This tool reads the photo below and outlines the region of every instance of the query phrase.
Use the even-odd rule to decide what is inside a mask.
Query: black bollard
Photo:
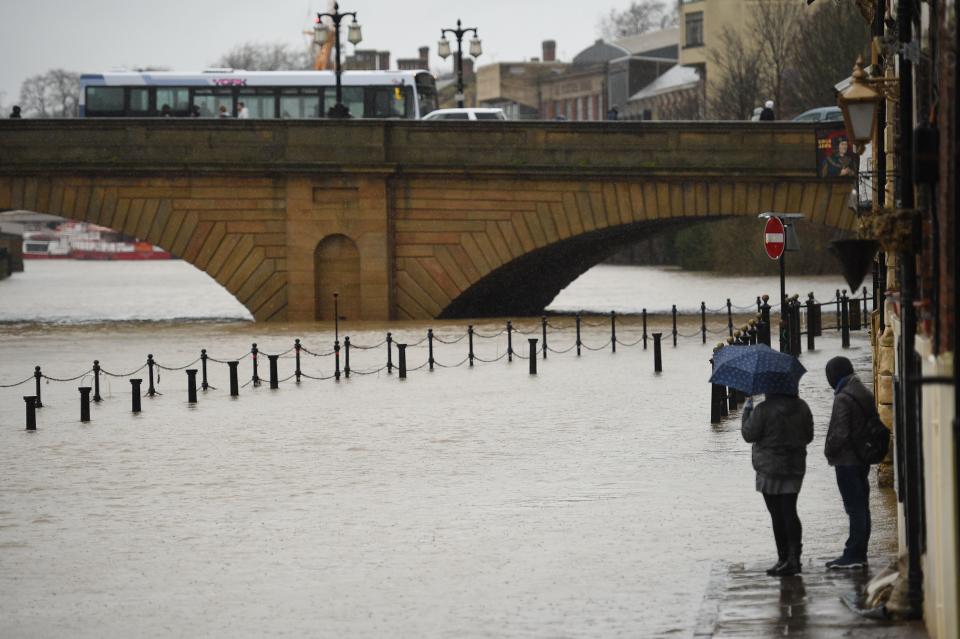
[[[252,383],[254,387],[260,386],[261,382],[258,373],[258,354],[259,352],[256,343],[253,343],[251,348],[252,362],[252,366],[253,370],[252,375]]]
[[[154,397],[157,393],[154,386],[154,372],[153,372],[155,364],[152,354],[148,354],[147,362],[148,372],[148,387],[147,396]]]
[[[728,327],[728,332],[729,336],[733,336],[733,325],[732,308],[732,304],[730,298],[727,298],[726,307],[727,305]]]
[[[512,325],[512,321],[507,321],[507,326],[506,328],[508,344],[507,348],[508,362],[513,362],[512,334],[513,330]]]
[[[131,387],[132,409],[132,413],[141,413],[141,389],[142,379],[130,379]]]
[[[35,408],[41,408],[43,407],[41,395],[41,384],[42,374],[40,366],[35,366],[34,376],[35,380]]]
[[[345,336],[344,341],[344,366],[343,370],[345,379],[350,379],[350,340],[349,336]]]
[[[547,359],[547,318],[543,315],[541,319],[542,335],[542,355],[543,359]]]
[[[672,307],[672,331],[673,347],[677,347],[677,334],[678,336],[677,327],[677,309],[675,303]]]
[[[810,293],[806,302],[807,324],[807,352],[815,350],[815,337],[817,336],[816,315],[815,308],[816,304],[812,293]]]
[[[26,418],[26,431],[36,431],[36,406],[37,396],[22,396],[25,402]]]
[[[654,352],[654,371],[658,373],[662,372],[662,362],[661,343],[662,333],[652,333]]]
[[[228,363],[229,373],[230,397],[239,397],[239,390],[238,371],[239,361],[229,361]]]
[[[761,309],[762,305],[762,301],[763,301],[761,296],[757,296],[756,302],[758,310],[758,313]]]
[[[840,291],[838,288],[836,291],[836,322],[837,330],[840,331],[842,327],[841,324],[841,316],[842,312],[841,307],[841,296]]]
[[[99,360],[94,360],[93,368],[94,378],[94,386],[93,401],[98,403],[103,400],[100,394],[100,376],[101,368],[99,364]]]
[[[201,388],[203,391],[207,391],[210,387],[208,383],[207,368],[207,363],[208,357],[206,349],[201,349],[201,373],[202,377]],[[299,343],[297,345],[299,348]],[[299,357],[299,350],[298,355]]]
[[[647,320],[647,309],[643,307],[642,312],[642,324],[643,332],[642,336],[643,342],[643,349],[646,350],[648,343]]]
[[[79,387],[78,389],[80,393],[80,422],[90,422],[90,399],[91,387]]]
[[[711,383],[710,412],[710,420],[713,425],[720,422],[720,386],[714,383]],[[712,370],[714,370],[714,358],[711,357],[709,361]]]
[[[868,297],[867,288],[864,286],[862,290],[863,299],[862,302],[862,329],[869,329],[868,302]]]
[[[340,344],[338,338],[334,343],[334,347],[335,367],[334,376],[336,381],[339,381],[341,376],[340,365]]]
[[[392,345],[393,341],[391,332],[387,332],[386,336],[387,356],[387,370],[388,374],[392,374],[393,365],[392,358]],[[432,330],[428,330],[428,339],[430,343],[429,345],[431,350],[431,361],[432,359]],[[432,362],[429,369],[433,370]]]
[[[801,305],[798,298],[795,294],[791,301],[791,314],[792,326],[791,330],[792,350],[792,354],[798,358],[802,351],[801,326],[801,316],[800,311]]]
[[[468,324],[468,354],[469,366],[472,367],[474,366],[474,345],[473,341],[474,333],[473,326]]]
[[[300,361],[301,351],[302,347],[299,339],[295,339],[294,349],[295,351],[295,371],[296,383],[300,383],[302,374],[301,367],[301,359]]]
[[[616,334],[616,312],[611,310],[611,344],[612,352],[616,354],[616,345],[617,341]]]
[[[844,293],[841,298],[841,326],[842,348],[849,348],[850,344],[849,322],[848,299],[846,295],[846,291],[844,289]]]
[[[704,300],[701,303],[701,317],[702,323],[701,327],[702,337],[702,343],[705,344],[707,338],[706,315],[706,306]]]
[[[769,345],[770,339],[770,326],[765,322],[761,319],[757,323],[757,343]]]
[[[278,361],[279,355],[268,355],[269,365],[269,372],[270,376],[269,387],[274,390],[279,388],[278,371]]]
[[[402,380],[406,379],[407,375],[406,356],[405,350],[408,344],[403,344],[397,343],[398,355],[398,378]]]
[[[576,321],[576,350],[578,358],[581,354],[581,348],[582,344],[581,337],[581,316],[578,312],[575,319]]]
[[[186,369],[187,381],[188,403],[197,403],[198,400],[197,393],[196,377],[197,373],[196,369]]]
[[[528,338],[529,346],[529,375],[537,375],[537,348],[538,338]]]
[[[428,329],[428,362],[429,370],[432,371],[434,370],[434,362],[433,345],[434,337],[432,329]]]
[[[859,331],[861,327],[861,322],[860,301],[858,298],[851,296],[848,302],[848,308],[849,320],[848,322],[849,330],[854,331]]]

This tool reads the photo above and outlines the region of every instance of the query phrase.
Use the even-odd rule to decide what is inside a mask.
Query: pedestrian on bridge
[[[765,102],[764,107],[761,112],[759,118],[760,121],[771,121],[775,120],[774,101],[770,100]]]
[[[11,112],[9,116],[10,119],[22,119],[21,111],[21,107],[17,105],[14,105]]]

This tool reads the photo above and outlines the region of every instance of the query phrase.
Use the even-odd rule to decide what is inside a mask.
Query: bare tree
[[[761,90],[761,56],[755,47],[750,45],[737,30],[725,26],[719,37],[719,46],[711,50],[709,55],[715,64],[715,72],[720,75],[715,81],[711,81],[712,89],[707,97],[707,101],[711,118],[740,120],[749,119],[753,109],[760,102]]]
[[[43,118],[55,118],[76,117],[78,113],[80,89],[79,74],[60,69],[55,69],[45,73],[33,76],[24,81],[21,86],[20,105],[25,115]]]
[[[621,11],[613,10],[601,20],[599,27],[602,36],[609,39],[616,39],[677,26],[678,20],[675,3],[668,4],[662,0],[642,0],[631,2],[630,6]]]
[[[248,42],[235,47],[219,59],[215,66],[249,70],[296,70],[309,69],[313,67],[313,56],[309,50],[298,50],[285,44],[264,44]]]
[[[769,96],[774,100],[776,112],[782,116],[789,110],[784,101],[784,91],[785,78],[795,59],[795,51],[803,16],[802,4],[798,4],[797,0],[764,0],[753,5],[748,34],[756,44],[761,59],[764,84]]]

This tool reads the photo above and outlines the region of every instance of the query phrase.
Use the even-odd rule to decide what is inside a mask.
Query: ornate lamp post
[[[356,12],[339,12],[339,4],[334,2],[334,13],[318,13],[317,20],[317,26],[314,31],[314,38],[317,45],[321,46],[325,44],[329,36],[329,29],[323,25],[323,19],[328,18],[332,19],[335,42],[335,52],[336,104],[330,108],[327,115],[331,118],[347,118],[351,117],[349,110],[342,102],[340,39],[340,23],[347,16],[354,18],[348,27],[348,41],[355,46],[362,40],[361,28],[356,19]]]
[[[456,98],[458,107],[464,108],[464,91],[462,61],[462,39],[467,33],[472,32],[474,37],[470,40],[469,54],[476,59],[482,54],[481,42],[476,28],[462,28],[458,18],[456,29],[445,28],[441,30],[441,39],[438,45],[438,53],[444,60],[451,54],[450,43],[446,37],[447,32],[453,34],[456,39],[458,48],[456,56],[457,90]]]

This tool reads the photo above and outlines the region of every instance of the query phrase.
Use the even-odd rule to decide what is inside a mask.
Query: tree
[[[313,56],[309,50],[299,51],[288,45],[279,43],[265,44],[248,42],[235,47],[219,59],[215,66],[254,71],[283,70],[300,70],[313,68]]]
[[[740,32],[726,26],[719,36],[719,46],[708,52],[715,65],[715,72],[720,75],[713,84],[713,88],[707,96],[707,101],[711,118],[741,120],[749,119],[754,108],[761,100],[761,56],[755,47],[746,42]]]
[[[752,9],[752,16],[748,33],[757,46],[760,57],[764,87],[768,96],[774,100],[776,112],[782,117],[791,110],[784,100],[784,84],[789,69],[797,62],[795,54],[799,32],[803,21],[801,5],[792,0],[765,0],[756,4]]]
[[[78,116],[80,89],[79,74],[60,69],[55,69],[42,74],[38,74],[27,79],[21,84],[20,105],[25,115],[43,118],[63,118],[74,117]]]
[[[677,26],[678,18],[674,1],[670,3],[670,7],[662,0],[642,0],[631,2],[629,7],[621,11],[612,9],[606,17],[602,18],[599,27],[603,37],[614,40],[626,37]]]

